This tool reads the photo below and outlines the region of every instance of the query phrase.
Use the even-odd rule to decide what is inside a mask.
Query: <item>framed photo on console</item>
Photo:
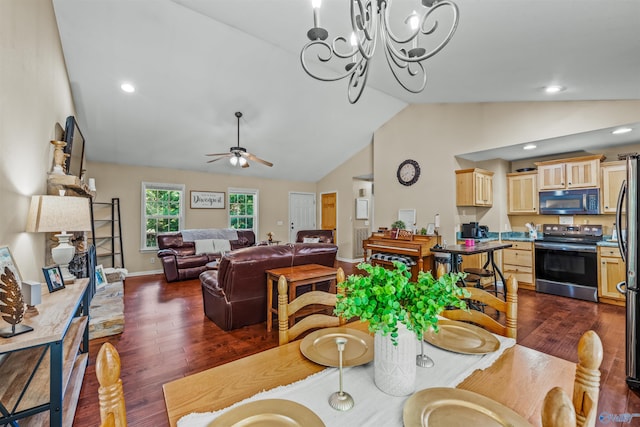
[[[65,288],[61,270],[58,265],[51,266],[42,268],[49,292],[54,292]]]

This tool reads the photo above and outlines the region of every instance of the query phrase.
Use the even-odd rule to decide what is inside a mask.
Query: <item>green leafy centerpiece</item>
[[[446,274],[437,279],[429,272],[420,272],[416,283],[410,281],[411,274],[406,265],[395,261],[393,270],[363,262],[357,266],[366,275],[351,275],[339,286],[345,290],[344,295],[339,295],[335,310],[336,314],[347,319],[357,317],[369,323],[369,330],[375,334],[375,355],[374,368],[376,385],[388,394],[399,396],[409,394],[415,390],[416,351],[417,340],[421,340],[425,332],[432,328],[437,331],[438,315],[447,307],[466,309],[466,303],[462,298],[470,296],[466,290],[456,285],[465,273],[452,273]],[[388,363],[383,359],[388,355],[392,360]],[[406,372],[404,380],[398,372]]]

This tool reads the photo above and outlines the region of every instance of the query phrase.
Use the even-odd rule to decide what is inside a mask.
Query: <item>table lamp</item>
[[[59,241],[58,246],[52,248],[52,257],[54,262],[60,266],[65,284],[73,283],[75,276],[69,272],[68,266],[75,253],[75,247],[68,242],[73,235],[66,231],[91,231],[91,217],[88,198],[68,196],[42,196],[32,196],[27,222],[26,231],[31,232],[54,232]]]

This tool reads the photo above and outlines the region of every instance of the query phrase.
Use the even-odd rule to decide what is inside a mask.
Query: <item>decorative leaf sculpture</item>
[[[3,315],[2,318],[11,325],[15,325],[19,323],[23,320],[24,312],[24,302],[20,287],[13,272],[6,266],[3,274],[0,275],[0,311]]]

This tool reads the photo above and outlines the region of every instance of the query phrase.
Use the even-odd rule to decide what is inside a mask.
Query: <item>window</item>
[[[229,227],[233,229],[246,230],[252,230],[258,235],[258,191],[245,189],[228,189],[229,201],[228,205],[229,213]]]
[[[184,204],[184,198],[185,186],[178,184],[170,184],[150,183],[142,182],[142,226],[141,246],[142,250],[153,250],[158,248],[157,243],[157,237],[158,233],[175,232],[182,230]]]

